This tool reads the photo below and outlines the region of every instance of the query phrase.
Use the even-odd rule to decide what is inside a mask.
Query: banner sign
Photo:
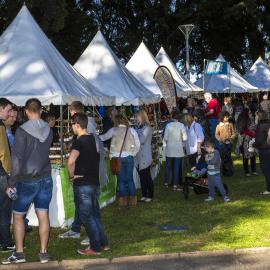
[[[206,69],[205,70],[205,74],[213,75],[218,74],[224,74],[224,75],[228,74],[228,66],[227,62],[219,61],[214,61],[210,60],[212,61],[207,61]]]
[[[72,184],[70,183],[69,176],[68,172],[66,167],[62,168],[60,168],[60,172],[62,187],[62,191],[64,204],[65,218],[66,220],[73,219],[75,214],[74,197]],[[117,177],[111,174],[110,168],[109,159],[105,159],[106,171],[106,175],[107,181],[104,187],[101,187],[99,200],[100,208],[103,208],[112,203],[116,200]]]
[[[165,66],[159,66],[156,71],[154,75],[154,78],[158,85],[163,96],[165,102],[168,108],[169,112],[172,112],[173,108],[175,108],[176,107],[177,97],[176,89],[174,80],[171,73],[167,67]]]

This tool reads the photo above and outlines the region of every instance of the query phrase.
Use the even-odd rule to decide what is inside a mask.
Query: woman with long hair
[[[121,115],[116,115],[114,120],[115,122],[115,127],[111,128],[105,134],[100,136],[101,141],[106,141],[111,139],[110,154],[110,158],[120,158],[121,162],[121,170],[117,176],[117,180],[119,200],[118,199],[119,206],[125,206],[129,205],[132,206],[137,204],[136,188],[133,177],[134,163],[134,158],[137,154],[140,148],[140,143],[138,135],[136,131],[132,128],[131,128],[128,120],[125,116]]]
[[[270,156],[270,121],[268,118],[268,113],[264,111],[258,111],[257,113],[258,125],[257,125],[255,142],[254,146],[258,149],[259,153],[260,165],[266,181],[266,191],[263,192],[262,195],[269,195],[270,193],[270,168],[269,164]]]
[[[137,113],[136,118],[138,125],[138,130],[137,130],[141,146],[136,158],[138,166],[138,171],[140,179],[142,195],[141,202],[150,202],[153,200],[154,192],[154,185],[153,180],[151,175],[152,155],[152,146],[151,144],[153,131],[148,118],[147,114],[145,110],[141,110]]]
[[[247,108],[244,108],[237,118],[236,127],[239,133],[236,149],[237,152],[242,154],[244,171],[247,177],[251,176],[251,173],[252,172],[253,175],[258,175],[257,171],[256,170],[256,153],[252,146],[250,147],[254,141],[256,135],[255,130],[255,124],[252,115],[251,111]],[[249,160],[250,162],[250,167],[249,168]],[[250,173],[250,168],[251,167],[251,171]]]
[[[186,128],[187,135],[186,148],[187,153],[189,160],[190,166],[192,167],[196,166],[196,160],[199,155],[201,155],[201,144],[203,143],[204,139],[204,135],[202,127],[199,123],[196,122],[191,114],[185,114],[183,117],[183,122]]]

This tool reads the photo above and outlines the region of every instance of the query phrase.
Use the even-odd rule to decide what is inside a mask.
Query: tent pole
[[[229,74],[228,73],[229,77],[229,96],[231,96],[231,72],[230,68],[231,70],[230,62],[228,62],[228,66],[227,70]]]
[[[63,128],[63,105],[60,105],[60,141],[61,147],[60,145],[61,149],[61,167],[63,167],[64,163],[64,143]]]
[[[204,92],[205,84],[205,65],[206,59],[204,59],[203,62],[203,90]]]

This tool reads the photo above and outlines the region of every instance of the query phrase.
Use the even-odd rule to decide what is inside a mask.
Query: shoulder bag
[[[119,157],[113,157],[110,161],[110,167],[112,175],[118,175],[121,170],[121,157],[123,149],[127,135],[128,131],[129,128],[127,126],[125,133],[125,134],[121,148],[119,155]]]

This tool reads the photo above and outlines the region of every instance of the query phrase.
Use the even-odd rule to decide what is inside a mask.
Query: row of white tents
[[[206,91],[222,93],[226,92],[239,93],[270,89],[270,68],[260,57],[243,79],[230,65],[228,74],[206,75],[193,84],[178,70],[162,47],[155,58],[142,42],[126,66],[121,63],[108,44],[99,30],[96,35],[73,67],[60,54],[35,21],[25,5],[23,6],[17,16],[0,37],[0,96],[9,98],[19,105],[23,105],[26,99],[33,97],[39,98],[45,106],[49,104],[63,105],[79,99],[85,104],[92,105],[135,105],[157,103],[162,95],[157,84],[153,78],[156,69],[161,65],[168,67],[175,81],[178,96],[201,91],[203,87]],[[222,56],[218,56],[217,61],[226,61]]]
[[[0,96],[9,98],[19,105],[23,105],[26,99],[33,97],[38,97],[45,106],[51,103],[58,105],[63,105],[71,102],[75,100],[81,100],[84,104],[93,105],[139,105],[143,103],[150,104],[159,102],[162,95],[158,86],[153,78],[154,73],[159,64],[143,43],[138,50],[143,46],[144,51],[138,60],[142,64],[135,66],[135,71],[128,66],[126,67],[121,63],[108,44],[100,31],[96,35],[74,66],[72,66],[66,61],[49,40],[35,21],[26,6],[23,6],[19,13],[13,21],[0,37]],[[163,55],[160,61],[170,61],[172,68],[178,81],[177,86],[179,93],[186,91],[201,90],[187,80],[174,66],[170,59],[165,54],[165,60]],[[151,67],[151,72],[141,74],[146,70]],[[147,54],[147,60],[143,57]],[[134,60],[137,61],[134,54]]]

